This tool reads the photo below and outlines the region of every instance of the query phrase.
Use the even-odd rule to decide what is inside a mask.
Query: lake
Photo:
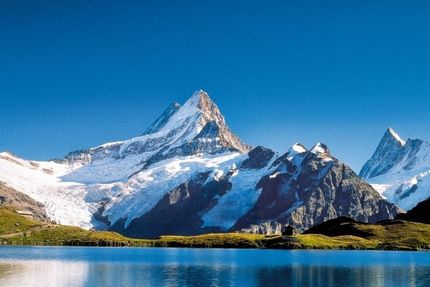
[[[307,250],[215,249],[143,248],[63,247],[0,246],[0,286],[154,286],[430,286],[430,252],[381,251]]]

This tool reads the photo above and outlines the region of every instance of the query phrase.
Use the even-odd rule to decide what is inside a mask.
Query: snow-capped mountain
[[[256,187],[261,189],[261,194],[253,208],[244,216],[237,221],[233,229],[246,228],[257,223],[266,223],[270,221],[285,223],[295,226],[298,230],[303,231],[315,225],[340,216],[348,216],[364,222],[374,222],[389,218],[402,211],[397,206],[386,201],[368,184],[357,176],[347,165],[332,157],[326,145],[319,143],[309,150],[299,144],[294,145],[288,152],[274,161],[269,169],[269,173],[261,177]]]
[[[419,139],[409,139],[405,141],[390,127],[384,135],[370,160],[368,160],[358,175],[367,181],[389,201],[397,204],[406,210],[411,209],[420,202],[430,197],[430,159],[430,143]]]
[[[236,152],[243,153],[250,150],[251,146],[244,144],[235,134],[231,132],[218,108],[204,91],[200,90],[195,92],[187,102],[182,106],[177,103],[170,105],[162,115],[140,136],[121,142],[108,143],[94,148],[71,152],[62,160],[56,162],[65,162],[75,170],[64,176],[64,180],[76,180],[80,182],[110,182],[116,180],[123,180],[142,169],[158,161],[179,156],[185,156],[203,154],[216,154],[226,152]],[[86,168],[76,168],[90,163]],[[100,164],[107,168],[100,169]],[[103,175],[97,171],[102,170]],[[93,177],[97,173],[97,178]]]
[[[326,145],[317,144],[310,151],[298,144],[289,149],[286,154],[279,156],[269,149],[259,146],[252,149],[231,132],[218,108],[204,91],[196,91],[183,106],[173,104],[140,136],[125,141],[109,143],[97,147],[69,153],[64,159],[47,162],[26,161],[6,152],[0,153],[0,181],[44,204],[46,212],[51,219],[63,224],[77,225],[86,228],[106,229],[118,231],[126,235],[137,237],[156,237],[163,234],[194,234],[216,231],[252,230],[276,228],[288,222],[302,231],[323,220],[345,215],[364,221],[392,218],[400,211],[398,207],[386,201],[368,185],[360,179],[345,165],[331,156]]]

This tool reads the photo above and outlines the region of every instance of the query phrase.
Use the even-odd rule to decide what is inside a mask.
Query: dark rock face
[[[201,233],[220,232],[220,228],[213,227],[209,228],[200,228],[203,223],[200,215],[212,208],[217,202],[217,198],[223,195],[231,189],[231,184],[227,178],[219,181],[212,181],[204,184],[210,173],[203,173],[196,176],[188,182],[181,184],[164,196],[152,210],[141,217],[132,220],[128,227],[124,228],[124,221],[118,222],[111,227],[111,230],[119,232],[129,237],[142,238],[156,238],[161,235],[192,235]]]
[[[247,215],[238,220],[231,230],[247,229],[249,226],[267,221],[273,221],[293,226],[300,232],[324,221],[342,216],[348,216],[364,222],[375,222],[379,220],[392,218],[402,210],[398,207],[384,200],[372,187],[362,180],[346,165],[331,157],[329,151],[324,147],[325,151],[318,154],[309,151],[296,155],[296,161],[299,165],[294,164],[294,160],[284,160],[272,174],[264,177],[257,183],[257,188],[262,188],[262,192],[257,202]]]
[[[241,166],[239,167],[242,169],[257,169],[257,170],[267,166],[269,162],[273,157],[276,153],[269,149],[267,149],[261,146],[257,146],[257,147],[251,150],[248,154],[248,158],[242,162]]]
[[[419,203],[413,208],[405,213],[398,214],[395,219],[417,222],[421,223],[430,224],[430,198]]]

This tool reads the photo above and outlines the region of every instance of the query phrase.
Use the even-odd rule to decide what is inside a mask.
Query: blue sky
[[[70,151],[138,136],[173,102],[184,103],[196,89],[204,89],[219,107],[231,129],[247,143],[266,146],[282,153],[298,141],[310,149],[317,141],[327,144],[334,156],[348,164],[357,172],[374,151],[385,130],[391,125],[403,138],[414,137],[430,141],[430,1],[22,1],[0,1],[0,151],[8,150],[25,159],[44,160],[63,157]]]

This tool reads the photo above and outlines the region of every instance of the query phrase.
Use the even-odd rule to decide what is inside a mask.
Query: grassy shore
[[[406,250],[422,250],[430,248],[430,225],[404,221],[392,221],[385,224],[350,224],[348,231],[343,233],[351,233],[335,236],[328,236],[320,234],[301,234],[294,236],[283,236],[277,235],[267,236],[254,234],[230,233],[207,234],[194,236],[162,236],[157,239],[138,239],[128,238],[114,232],[90,231],[77,227],[59,225],[40,222],[19,214],[14,211],[13,207],[2,207],[0,211],[0,243],[14,245],[42,245],[85,246],[134,246],[157,247],[230,248],[257,248],[280,249],[371,249]]]

